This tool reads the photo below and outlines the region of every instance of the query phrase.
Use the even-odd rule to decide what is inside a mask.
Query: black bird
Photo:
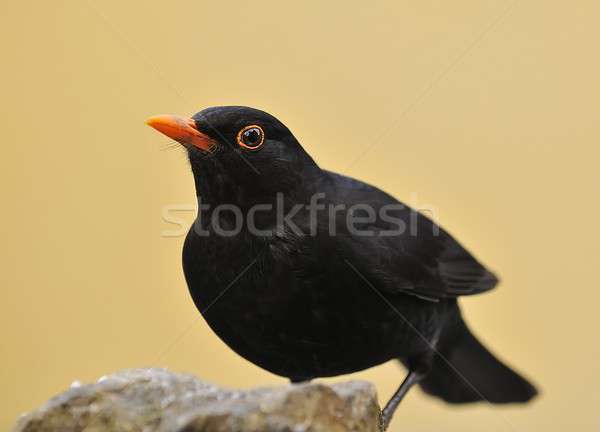
[[[296,382],[356,372],[397,358],[410,372],[381,413],[385,429],[408,388],[418,383],[425,392],[451,403],[486,401],[493,403],[527,402],[536,395],[535,387],[492,355],[472,334],[461,317],[457,297],[491,291],[498,279],[443,229],[383,191],[357,180],[319,168],[284,124],[267,113],[250,107],[210,107],[190,117],[155,116],[146,123],[187,147],[199,203],[198,216],[186,238],[183,250],[183,266],[191,297],[211,328],[231,349],[258,366]]]

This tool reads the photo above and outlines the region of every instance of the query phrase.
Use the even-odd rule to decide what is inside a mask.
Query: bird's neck
[[[213,207],[221,205],[233,205],[245,211],[258,204],[275,204],[278,195],[283,195],[290,199],[294,198],[301,199],[305,194],[310,194],[323,175],[323,172],[309,155],[303,151],[300,159],[288,167],[274,169],[271,173],[268,168],[259,170],[249,170],[245,165],[240,165],[240,170],[244,170],[243,175],[237,177],[235,172],[215,169],[206,169],[202,166],[196,167],[192,164],[196,193],[199,204],[206,204]]]
[[[195,181],[198,204],[198,216],[196,222],[203,226],[214,223],[218,220],[218,225],[230,227],[236,225],[241,218],[246,229],[251,222],[260,230],[269,230],[276,226],[282,214],[287,215],[300,205],[304,206],[311,202],[311,196],[320,191],[320,186],[323,173],[316,164],[306,164],[306,170],[286,176],[285,180],[266,182],[260,177],[248,182],[250,187],[246,184],[242,185],[236,182],[227,181],[231,178],[223,178],[211,172],[204,172],[202,176],[197,176]]]

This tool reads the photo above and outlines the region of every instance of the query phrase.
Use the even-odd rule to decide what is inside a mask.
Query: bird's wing
[[[326,172],[328,187],[336,202],[343,204],[348,208],[357,204],[366,204],[374,209],[377,213],[376,221],[358,227],[364,230],[370,230],[375,234],[371,236],[356,236],[350,232],[335,239],[342,242],[340,251],[346,255],[348,263],[375,283],[385,291],[392,292],[399,291],[432,301],[484,292],[494,288],[499,280],[449,234],[427,217],[405,205],[386,193],[372,186],[354,179],[334,173]],[[381,209],[387,207],[387,220],[381,219]],[[391,216],[396,222],[389,222]],[[347,225],[346,219],[342,222]]]

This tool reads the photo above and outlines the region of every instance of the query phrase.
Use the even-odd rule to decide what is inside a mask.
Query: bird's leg
[[[418,371],[410,371],[409,373],[392,397],[387,403],[382,411],[382,429],[383,431],[387,430],[395,411],[404,397],[410,389],[412,387],[424,378],[425,374]]]

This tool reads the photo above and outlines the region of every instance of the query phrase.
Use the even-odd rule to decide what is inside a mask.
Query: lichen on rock
[[[328,432],[377,432],[380,427],[380,412],[374,387],[366,382],[354,381],[330,385],[310,383],[255,389],[245,391],[224,389],[204,382],[190,375],[174,373],[163,368],[125,370],[102,378],[95,384],[77,385],[50,400],[40,408],[20,418],[14,428],[14,432],[102,432],[106,431],[133,432]]]

